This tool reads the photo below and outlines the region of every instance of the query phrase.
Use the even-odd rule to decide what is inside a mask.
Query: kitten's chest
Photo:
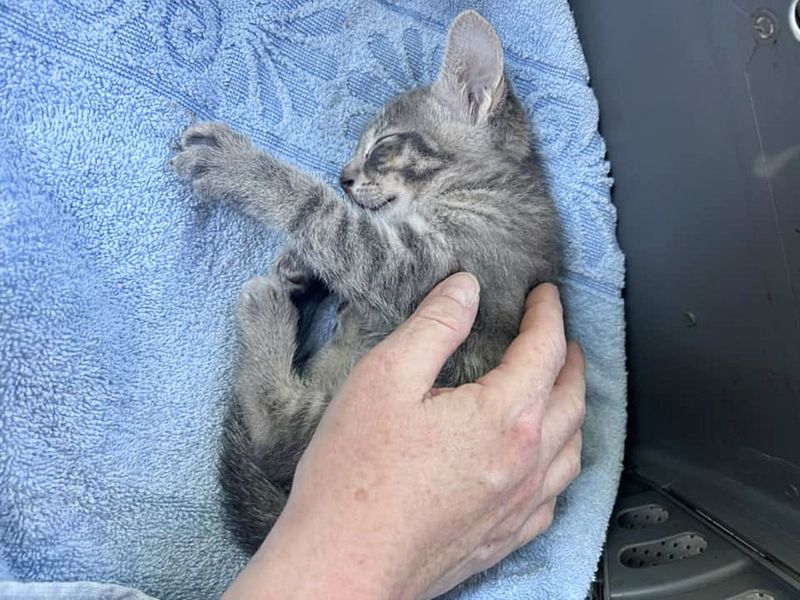
[[[336,333],[333,342],[349,349],[350,359],[353,364],[367,352],[398,327],[399,323],[394,323],[370,310],[350,305],[338,315]]]
[[[352,312],[344,314],[344,319],[350,322],[345,324],[343,328],[356,331],[362,353],[372,348],[398,327],[399,323],[391,322],[383,316],[376,313],[368,309],[360,309],[354,306]]]

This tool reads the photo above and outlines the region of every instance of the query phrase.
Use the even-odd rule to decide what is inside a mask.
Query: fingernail
[[[559,286],[552,282],[546,282],[541,285],[546,286],[552,288],[556,296],[556,298],[560,300],[560,291]]]
[[[439,293],[455,300],[465,307],[470,308],[478,301],[480,290],[479,282],[472,274],[461,272],[450,277],[445,281]]]

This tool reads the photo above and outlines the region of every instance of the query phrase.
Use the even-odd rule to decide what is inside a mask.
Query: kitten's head
[[[466,11],[457,16],[450,28],[441,68],[437,78],[431,85],[412,89],[390,100],[365,128],[360,137],[354,156],[341,172],[339,183],[352,201],[367,209],[393,214],[454,187],[477,187],[513,171],[508,165],[518,165],[530,155],[529,128],[523,111],[504,75],[502,46],[492,26],[475,11]]]

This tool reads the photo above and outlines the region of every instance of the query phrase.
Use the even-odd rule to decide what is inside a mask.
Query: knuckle
[[[481,476],[482,485],[489,491],[490,495],[494,496],[503,494],[511,487],[513,482],[508,469],[501,465],[496,465],[486,469]]]
[[[524,411],[514,422],[510,427],[510,431],[515,452],[521,453],[525,458],[529,458],[534,451],[542,444],[542,424],[541,420],[531,413],[533,411]]]
[[[582,467],[581,460],[581,443],[579,438],[570,441],[563,455],[563,465],[559,477],[562,481],[561,488],[563,489],[579,475]]]
[[[575,394],[572,403],[572,421],[575,430],[580,430],[585,421],[586,415],[586,408],[585,399],[583,394]]]
[[[555,516],[555,499],[546,505],[546,509],[543,514],[542,523],[542,529],[545,530],[549,528],[553,524]]]
[[[528,468],[524,465],[528,459],[523,459],[521,453],[498,452],[481,474],[482,483],[492,495],[510,498],[516,497],[520,493],[524,493],[520,489],[526,482]]]
[[[521,487],[521,493],[526,505],[530,506],[531,501],[540,497],[544,481],[545,475],[537,469],[528,476]]]
[[[515,541],[515,547],[518,548],[524,546],[534,539],[539,533],[536,528],[534,523],[532,521],[528,521],[518,532]]]
[[[542,532],[548,529],[552,526],[554,520],[554,513],[553,509],[548,508],[548,510],[544,513],[540,523]]]
[[[432,326],[443,329],[454,334],[461,334],[463,329],[463,322],[461,318],[462,311],[456,301],[451,299],[442,297],[438,299],[436,303],[431,303],[423,306],[412,316],[412,320],[419,326],[426,328]]]
[[[521,543],[526,543],[546,530],[552,525],[554,518],[554,505],[548,503],[540,506],[530,518],[528,522],[521,532]]]

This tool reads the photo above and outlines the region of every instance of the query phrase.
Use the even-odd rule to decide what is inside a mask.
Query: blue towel
[[[244,561],[221,525],[214,465],[219,428],[230,383],[233,354],[232,306],[242,282],[267,268],[283,240],[278,232],[264,230],[225,206],[200,207],[166,169],[172,139],[194,118],[226,120],[271,152],[332,182],[348,157],[361,124],[385,99],[414,84],[430,81],[437,70],[448,22],[462,9],[475,7],[495,25],[506,47],[507,69],[531,116],[568,239],[563,292],[571,335],[579,339],[587,355],[588,399],[583,473],[558,504],[558,520],[548,532],[505,562],[500,574],[468,598],[583,598],[596,565],[619,476],[624,436],[623,259],[614,237],[615,212],[609,201],[610,181],[586,67],[566,0],[461,1],[327,0],[0,0],[0,489],[0,563],[17,583],[0,584],[0,596],[50,597],[46,587],[23,582],[94,581],[132,587],[158,598],[212,598],[225,588]]]

